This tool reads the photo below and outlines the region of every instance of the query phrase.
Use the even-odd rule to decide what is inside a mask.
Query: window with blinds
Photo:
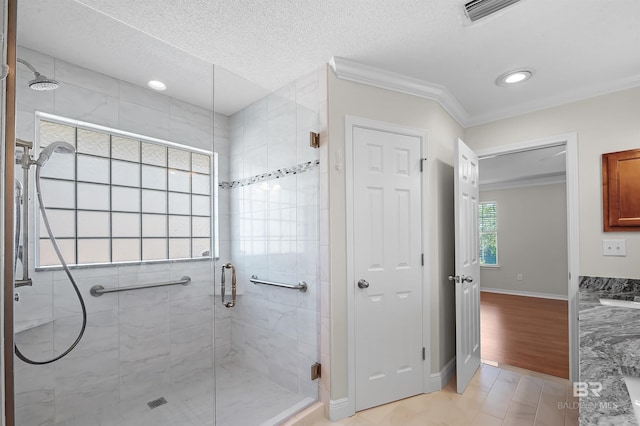
[[[480,244],[480,264],[487,266],[497,266],[498,264],[497,226],[497,206],[496,202],[481,202],[479,205],[479,222]]]
[[[76,154],[54,154],[42,170],[42,193],[54,234],[63,253],[69,264],[84,265],[162,261],[210,257],[212,242],[212,153],[186,146],[80,122],[39,117],[37,137],[40,149],[57,140],[68,142],[76,148]],[[60,265],[48,236],[41,223],[38,228],[37,267],[54,267]]]

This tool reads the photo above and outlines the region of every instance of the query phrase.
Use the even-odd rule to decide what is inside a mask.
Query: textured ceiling
[[[86,5],[203,60],[222,67],[269,90],[275,90],[336,56],[444,86],[462,104],[471,124],[640,84],[640,0],[524,0],[490,17],[472,24],[465,18],[462,9],[463,0],[316,0],[280,1],[144,0],[80,0]],[[87,28],[83,21],[74,26],[71,21],[89,13],[76,10],[76,15],[42,16],[42,27],[34,28],[33,32],[53,30],[50,26],[62,26],[70,44],[64,48],[74,50],[73,42],[83,45],[83,31],[92,32],[93,44],[99,47],[124,43],[121,58],[109,59],[125,69],[130,65],[131,39],[99,27]],[[521,87],[501,88],[493,83],[501,72],[522,66],[533,67],[537,71],[535,77]],[[70,1],[21,0],[20,4],[31,3],[42,9],[67,6]],[[86,62],[101,60],[84,55]],[[140,58],[145,58],[145,52],[139,52]]]
[[[18,45],[23,46],[98,72],[144,87],[149,80],[154,79],[165,82],[168,88],[165,94],[202,107],[212,109],[214,67],[211,62],[207,62],[130,26],[71,0],[21,0],[18,4]],[[221,67],[215,67],[215,110],[228,115],[265,96],[269,91]],[[19,67],[18,71],[27,72],[26,68]]]

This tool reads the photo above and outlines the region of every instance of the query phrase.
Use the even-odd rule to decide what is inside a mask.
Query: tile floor
[[[216,390],[218,398],[215,402],[212,381],[206,376],[181,388],[175,388],[168,392],[162,394],[168,403],[151,410],[146,404],[147,400],[124,401],[116,406],[106,407],[98,412],[82,415],[66,421],[57,423],[53,426],[214,426],[228,426],[277,425],[296,412],[313,403],[312,399],[290,392],[259,374],[233,363],[226,363],[217,367],[216,374],[217,385]],[[214,403],[217,410],[216,420],[214,423]]]
[[[353,426],[364,425],[381,426],[394,425],[411,426],[426,425],[469,426],[502,425],[525,426],[529,425],[544,426],[578,426],[578,401],[573,395],[570,381],[524,370],[508,367],[499,368],[483,363],[463,395],[458,395],[455,390],[456,381],[452,379],[444,389],[438,392],[420,395],[359,412],[354,416],[339,422],[324,420],[309,423],[301,422],[300,425],[329,426]]]
[[[181,389],[174,388],[169,392],[162,392],[162,396],[167,400],[167,404],[151,409],[147,405],[148,400],[121,401],[118,405],[105,407],[96,412],[86,413],[62,422],[55,423],[54,426],[174,426],[178,425],[185,426],[205,426],[214,425],[213,419],[214,413],[212,381],[208,379],[204,379]]]
[[[511,425],[518,426],[534,425],[539,426],[578,426],[577,399],[573,397],[570,381],[510,367],[497,368],[483,363],[463,395],[455,393],[455,378],[442,391],[417,396],[359,412],[354,416],[339,422],[324,420],[309,422],[303,419],[296,424],[307,426],[357,426],[362,425],[383,426],[392,425],[413,426],[424,425],[457,426]],[[282,410],[297,403],[301,408],[310,401],[293,394],[287,395],[285,390],[261,377],[232,365],[218,369],[218,426],[277,424],[284,419]],[[129,402],[56,425],[61,426],[198,426],[213,425],[213,393],[210,381],[203,381],[166,395],[168,403],[152,410],[140,402]]]

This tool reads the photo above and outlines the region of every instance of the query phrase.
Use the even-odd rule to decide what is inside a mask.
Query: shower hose
[[[68,278],[74,289],[80,304],[82,312],[82,325],[77,337],[73,343],[62,353],[54,358],[42,361],[35,361],[28,358],[20,351],[17,345],[14,346],[16,356],[21,360],[26,363],[34,365],[43,365],[52,363],[68,355],[79,343],[85,331],[87,323],[87,313],[85,303],[78,286],[64,258],[51,229],[46,210],[42,197],[41,192],[40,178],[41,164],[36,164],[36,189],[38,201],[42,219],[56,254]],[[25,198],[25,203],[28,202],[28,193]],[[28,263],[26,266],[23,261],[23,267],[28,267]],[[24,244],[29,244],[25,240]]]

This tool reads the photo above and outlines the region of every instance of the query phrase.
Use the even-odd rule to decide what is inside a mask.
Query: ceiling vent
[[[472,23],[501,10],[520,1],[521,0],[473,0],[464,5],[466,14]]]

